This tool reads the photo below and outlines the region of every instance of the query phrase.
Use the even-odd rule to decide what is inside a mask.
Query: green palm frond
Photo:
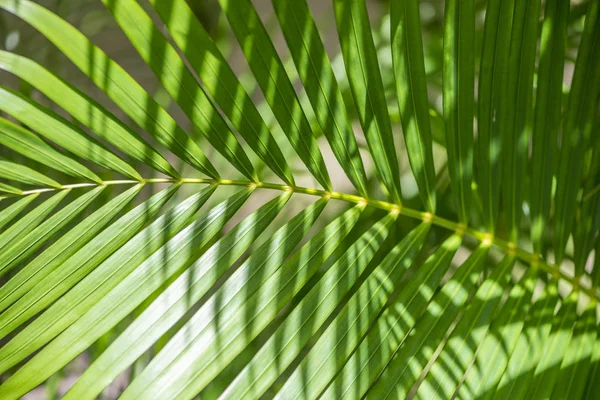
[[[1,18],[31,26],[70,62],[67,74],[19,51],[0,50],[0,154],[0,399],[19,399],[47,381],[58,379],[84,354],[84,367],[67,391],[48,385],[49,394],[77,400],[116,397],[106,389],[127,378],[116,394],[122,399],[393,398],[443,399],[600,398],[600,347],[598,305],[600,297],[600,1],[538,0],[445,0],[442,14],[430,17],[432,1],[390,0],[378,20],[365,0],[331,0],[329,26],[338,39],[332,47],[308,0],[272,0],[272,22],[248,0],[218,0],[220,29],[226,31],[226,45],[198,19],[198,11],[185,0],[101,0],[103,16],[117,25],[153,76],[157,93],[60,14],[31,0],[0,0]]]

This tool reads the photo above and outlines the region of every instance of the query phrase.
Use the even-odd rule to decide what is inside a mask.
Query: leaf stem
[[[509,256],[513,256],[525,263],[535,268],[539,268],[549,273],[553,278],[558,280],[563,279],[571,285],[574,291],[580,291],[596,301],[600,301],[600,294],[597,287],[590,287],[582,285],[579,277],[570,276],[561,270],[559,265],[546,263],[539,254],[529,252],[517,247],[516,243],[507,241],[488,233],[471,228],[461,223],[446,219],[429,212],[425,212],[405,207],[401,205],[374,199],[369,199],[361,196],[320,189],[264,182],[255,182],[244,180],[189,178],[174,179],[170,178],[153,178],[140,181],[132,180],[118,180],[104,181],[100,184],[94,183],[83,183],[63,185],[59,188],[42,188],[24,191],[18,196],[76,188],[128,184],[154,184],[158,183],[175,184],[210,184],[226,186],[243,186],[304,194],[340,200],[352,203],[372,206],[384,210],[436,225],[461,235],[469,236],[486,245],[493,245]],[[3,197],[14,196],[12,194]]]

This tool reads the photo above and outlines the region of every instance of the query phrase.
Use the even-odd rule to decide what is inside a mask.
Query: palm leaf
[[[562,81],[564,66],[566,26],[568,1],[547,1],[545,7],[545,18],[542,24],[541,42],[546,43],[540,54],[532,147],[532,186],[531,197],[532,219],[532,239],[536,252],[542,251],[541,245],[543,232],[550,212],[552,193],[552,179],[555,172],[557,138],[560,121],[562,94]]]
[[[67,397],[94,397],[102,388],[102,382],[108,382],[129,365],[169,329],[193,306],[194,302],[205,294],[209,285],[202,279],[204,275],[199,274],[192,270],[187,270],[172,283],[144,312],[111,346],[127,350],[121,352],[118,358],[98,358],[77,384],[68,392]],[[326,201],[320,200],[312,206],[306,209],[278,231],[270,240],[262,245],[228,280],[229,284],[220,289],[219,293],[212,296],[215,301],[219,298],[218,313],[214,309],[210,310],[215,314],[212,322],[217,323],[217,315],[227,315],[228,311],[234,315],[243,301],[252,301],[251,290],[245,294],[241,290],[253,285],[261,286],[260,279],[272,278],[268,271],[278,268],[297,242],[302,237],[301,233],[309,229],[324,207]],[[196,270],[206,269],[202,263],[196,263]],[[106,376],[107,379],[98,380],[98,376]],[[349,215],[356,218],[358,214],[354,213]],[[214,249],[220,249],[216,243]],[[195,280],[191,285],[189,280]]]
[[[9,194],[18,195],[22,195],[23,193],[20,189],[5,183],[0,183],[0,191]]]
[[[281,151],[277,145],[266,124],[224,57],[185,1],[177,0],[170,2],[152,0],[153,5],[163,21],[169,28],[174,40],[185,55],[194,70],[203,82],[204,86],[229,119],[231,123],[256,153],[286,184],[294,185],[294,179],[291,171]]]
[[[33,186],[42,187],[61,188],[60,184],[54,180],[26,166],[6,160],[0,159],[0,177],[10,180]]]
[[[8,52],[0,51],[0,67],[32,85],[58,105],[66,110],[72,116],[113,145],[132,157],[168,175],[177,177],[178,173],[156,150],[149,145],[132,130],[123,124],[108,111],[91,98],[62,80],[40,65],[24,57]]]
[[[5,119],[0,117],[1,144],[31,159],[46,165],[53,169],[67,174],[79,178],[96,183],[103,182],[100,178],[86,167],[80,163],[58,152],[33,133]]]
[[[371,153],[381,180],[394,203],[401,204],[400,185],[400,176],[392,131],[386,104],[381,76],[366,7],[363,1],[357,0],[349,1],[334,1],[337,28],[346,71],[361,125]]]
[[[554,246],[557,262],[561,262],[563,258],[565,245],[574,223],[574,216],[567,212],[575,207],[576,197],[580,187],[583,169],[583,159],[574,155],[583,153],[590,142],[594,106],[594,102],[586,100],[597,95],[600,82],[600,72],[595,67],[600,61],[600,50],[597,44],[600,37],[600,7],[597,3],[591,5],[588,14],[578,53],[576,66],[573,76],[572,88],[569,93],[568,103],[563,122],[563,131],[557,179],[555,214],[555,239]]]
[[[0,68],[8,74],[0,89],[0,336],[0,398],[19,399],[45,382],[48,393],[75,400],[110,396],[115,381],[125,380],[120,399],[286,398],[595,398],[598,387],[600,353],[597,306],[600,295],[600,142],[597,138],[600,82],[599,2],[493,0],[485,2],[446,0],[443,11],[428,2],[392,0],[379,16],[368,0],[332,0],[331,38],[312,1],[272,0],[272,19],[249,0],[218,0],[223,14],[217,32],[207,24],[205,12],[185,0],[103,0],[99,10],[114,32],[132,45],[149,71],[152,85],[120,65],[123,54],[101,49],[85,23],[80,31],[73,19],[28,0],[0,0],[1,18],[28,23],[84,74],[86,82],[77,81],[75,71],[31,54],[0,50]],[[66,394],[53,388],[77,358],[85,367]]]
[[[461,222],[468,223],[471,206],[474,147],[473,131],[475,62],[474,57],[474,25],[475,13],[473,1],[466,1],[448,0],[445,4],[444,44],[443,83],[443,97],[444,117],[448,158],[448,170],[450,175],[453,194]]]
[[[391,17],[392,52],[398,101],[407,151],[416,180],[426,208],[430,212],[436,212],[436,201],[434,185],[435,181],[435,173],[432,150],[432,137],[429,119],[426,79],[420,25],[418,1],[405,1],[403,2],[391,2],[390,19]]]
[[[155,27],[151,19],[136,1],[119,1],[105,0],[105,4],[138,52],[154,72],[165,89],[180,106],[198,131],[205,135],[213,147],[217,150],[248,179],[259,180],[253,167],[237,139],[230,130],[203,90],[199,87],[190,71],[185,67],[184,63],[175,50]]]
[[[137,185],[111,200],[53,243],[48,250],[43,252],[30,262],[22,267],[0,290],[0,310],[4,311],[12,304],[59,267],[104,228],[142,189],[142,185]]]
[[[122,68],[112,60],[101,50],[90,42],[82,33],[62,19],[44,8],[32,2],[20,2],[16,3],[10,0],[0,2],[0,7],[20,17],[37,29],[51,41],[134,121],[167,148],[187,162],[209,176],[216,177],[216,172],[201,150],[185,132],[180,128],[172,117],[150,97],[146,91]]]
[[[24,209],[34,200],[38,197],[38,194],[36,193],[21,198],[9,206],[4,205],[4,208],[0,212],[0,229],[11,222]],[[5,203],[6,201],[2,202]]]
[[[510,291],[507,300],[503,309],[494,315],[494,320],[489,327],[489,333],[483,339],[479,345],[477,354],[472,365],[465,375],[463,383],[459,391],[459,395],[469,397],[493,398],[494,393],[502,397],[504,386],[497,387],[501,380],[506,379],[510,381],[520,379],[518,372],[514,373],[511,367],[507,369],[508,359],[518,345],[517,341],[522,341],[527,346],[528,337],[522,334],[525,318],[529,310],[528,305],[531,301],[536,281],[537,270],[532,267]],[[545,303],[540,297],[533,308],[543,307]],[[545,297],[550,305],[551,297]],[[538,310],[532,310],[531,314],[536,314]]]
[[[505,138],[503,134],[503,123],[508,116],[504,114],[503,104],[508,102],[504,88],[508,76],[510,49],[510,41],[513,19],[514,0],[491,0],[487,6],[486,11],[478,90],[477,135],[478,167],[479,171],[478,182],[485,224],[489,232],[494,232],[498,215],[498,211],[500,195],[500,187],[497,183],[501,178],[500,155],[510,150],[505,149]]]
[[[98,187],[81,196],[50,217],[26,235],[18,238],[14,237],[9,245],[4,246],[0,252],[0,275],[4,275],[21,261],[34,252],[48,240],[54,236],[57,232],[86,209],[95,198],[100,194],[104,187]]]
[[[227,18],[233,30],[257,82],[262,90],[266,100],[291,144],[308,169],[325,190],[331,190],[330,178],[319,148],[311,131],[309,123],[298,100],[297,96],[271,40],[251,2],[247,0],[219,0],[223,11]]]
[[[141,180],[141,176],[132,168],[115,155],[93,141],[86,139],[83,133],[58,115],[46,110],[14,92],[0,86],[0,109],[21,122],[49,140],[55,143],[79,158],[95,163],[103,167],[132,179]]]
[[[509,277],[509,273],[515,263],[513,257],[506,257],[480,286],[474,296],[472,303],[467,309],[448,338],[443,350],[432,365],[429,372],[417,391],[417,397],[424,398],[447,397],[452,396],[459,385],[460,375],[444,367],[445,363],[459,367],[459,370],[467,370],[477,347],[470,344],[479,344],[485,336],[500,302]],[[532,268],[530,272],[535,273]]]
[[[345,172],[361,196],[367,197],[366,176],[363,164],[350,123],[342,97],[328,57],[307,4],[304,0],[294,2],[284,1],[274,1],[273,5],[284,34],[298,73],[303,83],[319,124],[341,165],[352,167]]]

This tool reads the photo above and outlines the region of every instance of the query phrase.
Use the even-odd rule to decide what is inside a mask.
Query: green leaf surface
[[[581,155],[589,145],[596,106],[595,100],[600,90],[600,36],[600,4],[596,1],[590,6],[585,21],[585,25],[577,55],[577,60],[568,99],[568,103],[563,123],[559,164],[557,175],[555,203],[554,249],[557,263],[562,262],[565,252],[565,247],[574,225],[576,203],[583,173],[584,160]]]
[[[491,398],[504,374],[512,352],[524,336],[520,336],[529,311],[532,297],[536,282],[537,269],[530,267],[530,269],[510,291],[508,297],[498,313],[494,317],[492,324],[487,335],[479,345],[476,356],[464,377],[458,393],[458,397],[475,398]],[[545,305],[541,300],[534,308],[533,313],[538,313],[540,305]]]
[[[293,60],[315,114],[316,118],[336,157],[348,177],[361,196],[367,197],[367,180],[363,164],[340,90],[322,41],[306,0],[287,1],[283,0],[273,0],[273,5]]]
[[[29,0],[0,0],[0,8],[12,13],[25,21],[45,36],[105,93],[137,124],[175,154],[197,169],[210,177],[217,178],[218,174],[199,147],[193,141],[176,123],[174,119],[121,67],[90,41],[78,30],[55,14]]]
[[[443,348],[431,366],[425,378],[420,384],[416,394],[417,398],[425,399],[440,398],[452,398],[455,391],[459,384],[462,377],[462,371],[467,371],[478,347],[487,333],[491,323],[495,318],[496,311],[502,299],[505,288],[510,280],[510,274],[515,262],[514,258],[507,256],[493,270],[489,277],[482,282],[470,304],[445,343]]]
[[[508,363],[499,384],[494,380],[487,380],[493,385],[481,385],[475,393],[485,393],[486,397],[500,400],[508,398],[523,399],[530,384],[536,367],[546,349],[547,342],[552,326],[556,306],[559,298],[556,284],[552,283],[545,288],[541,298],[537,299],[528,314],[525,325],[517,324],[514,330],[510,329],[511,325],[499,330],[506,320],[500,319],[492,330],[495,336],[489,338],[499,337],[503,338],[497,341],[495,351],[503,351],[502,355],[509,358]],[[486,360],[482,357],[477,365],[488,365]],[[503,332],[502,336],[496,336],[495,332]],[[489,353],[482,350],[482,356]],[[493,345],[492,340],[485,340]],[[494,389],[493,384],[499,385]],[[533,293],[533,288],[528,290]],[[523,314],[522,310],[517,314]]]
[[[554,391],[552,393],[552,398],[557,399],[578,399],[583,398],[583,394],[597,335],[596,316],[596,308],[593,302],[587,306],[585,311],[577,319],[573,332],[573,336],[566,350],[555,385]]]
[[[11,305],[57,269],[82,247],[91,240],[126,206],[139,194],[144,185],[139,184],[113,199],[82,221],[50,246],[32,261],[22,268],[7,282],[0,289],[0,312],[4,311]]]
[[[294,178],[286,160],[262,117],[217,46],[195,15],[185,0],[150,0],[159,16],[169,29],[172,37],[202,81],[204,87],[228,118],[231,123],[254,151],[267,165],[274,172],[288,185],[295,185]]]
[[[35,186],[59,188],[62,186],[59,183],[48,177],[26,166],[6,160],[0,158],[0,177],[25,184]]]
[[[600,379],[597,378],[600,376],[600,341],[597,335],[591,359],[591,363],[587,380],[585,387],[585,391],[584,398],[588,399],[592,398],[597,393],[600,386]],[[598,328],[596,325],[596,331]]]
[[[361,125],[381,181],[394,203],[401,204],[400,183],[400,175],[399,168],[383,85],[371,29],[364,0],[334,0],[334,7],[339,38],[347,75]]]
[[[435,350],[441,342],[451,324],[456,318],[461,308],[465,303],[479,276],[486,263],[488,248],[480,246],[454,274],[448,282],[444,283],[440,291],[433,297],[424,314],[417,321],[410,335],[400,347],[394,357],[386,367],[368,392],[368,397],[381,398],[404,398],[418,378],[422,370],[433,356]]]
[[[34,200],[40,195],[36,193],[34,194],[28,195],[16,200],[14,203],[7,207],[0,210],[0,229],[2,229],[15,218]]]
[[[37,313],[51,304],[86,276],[103,261],[114,253],[150,221],[177,190],[177,186],[173,186],[158,193],[123,216],[96,236],[76,253],[68,259],[50,275],[36,285],[13,305],[0,316],[0,337],[4,337]],[[23,331],[0,350],[0,370],[4,371],[22,359],[30,353],[21,348],[19,342],[36,341],[37,336],[27,336],[27,331],[36,327],[29,324],[28,329]]]
[[[207,383],[219,372],[217,362],[205,362],[211,360],[210,353],[217,350],[220,344],[218,340],[211,347],[208,355],[201,351],[205,347],[205,329],[208,314],[213,311],[218,302],[202,306],[190,319],[169,341],[144,370],[129,386],[122,396],[123,399],[156,396],[170,398],[193,398],[202,383],[197,380]],[[197,272],[201,281],[199,291],[206,293],[211,287],[252,244],[280,212],[291,196],[291,193],[284,193],[263,206],[246,218],[216,243],[193,264],[191,273]],[[177,368],[179,363],[197,363],[199,368],[188,369],[183,375]],[[202,372],[201,365],[210,366],[212,370]],[[214,331],[210,330],[207,337],[213,337]],[[194,391],[188,385],[194,385],[198,388]],[[182,280],[175,284],[181,287]],[[197,350],[190,352],[190,348]],[[171,385],[173,379],[176,383]]]
[[[326,273],[313,285],[311,289],[279,326],[228,389],[221,397],[228,398],[232,395],[238,398],[259,398],[276,380],[302,351],[311,338],[337,307],[371,261],[387,236],[396,216],[390,214],[380,220],[364,233],[342,253],[339,259],[328,268]],[[295,294],[300,290],[299,286],[294,290]],[[313,271],[320,265],[314,265]]]
[[[14,91],[0,85],[0,109],[13,117],[36,132],[80,158],[89,161],[133,179],[141,180],[142,178],[134,169],[94,140],[86,137],[85,133],[57,114],[37,104]]]
[[[577,305],[578,293],[573,292],[562,302],[561,307],[554,319],[552,329],[548,338],[545,342],[542,355],[536,366],[532,380],[528,382],[529,390],[526,397],[530,397],[549,398],[557,382],[557,378],[560,372],[561,363],[566,351],[573,332],[573,326],[577,317]]]
[[[536,99],[532,140],[531,173],[531,237],[535,252],[542,252],[543,232],[547,229],[552,201],[552,183],[557,159],[558,132],[560,128],[563,74],[569,5],[569,0],[548,0],[545,5],[544,18],[541,30],[539,65],[538,69]]]
[[[452,194],[457,207],[458,215],[461,222],[468,223],[471,206],[474,152],[473,126],[474,108],[475,49],[474,39],[475,27],[475,9],[473,0],[446,0],[445,7],[444,37],[443,48],[443,103],[445,134],[448,158],[448,169],[451,180]]]
[[[575,268],[575,276],[580,277],[584,274],[589,257],[592,250],[600,229],[600,185],[600,153],[600,135],[597,133],[592,133],[595,137],[595,145],[592,150],[592,154],[588,171],[584,181],[581,201],[579,203],[579,212],[576,216],[576,223],[573,234],[574,249],[573,253]]]
[[[515,1],[511,35],[507,77],[507,81],[502,87],[502,99],[499,111],[501,117],[499,127],[503,149],[502,168],[502,199],[509,240],[517,242],[521,218],[523,195],[523,173],[526,169],[529,147],[529,143],[533,122],[533,83],[537,45],[540,4],[539,0]]]
[[[457,235],[453,235],[442,244],[417,270],[413,277],[400,292],[397,298],[381,315],[376,322],[373,328],[364,339],[324,393],[323,398],[327,399],[362,398],[369,388],[392,358],[396,350],[424,310],[451,264],[452,258],[461,244],[461,238]]]
[[[17,264],[32,254],[49,240],[66,225],[83,212],[102,191],[105,187],[101,186],[94,189],[82,195],[67,205],[47,219],[26,235],[19,238],[14,238],[10,243],[0,249],[0,276],[4,275],[9,271],[19,265]]]
[[[112,327],[131,312],[198,255],[246,200],[251,192],[244,190],[211,210],[183,229],[199,208],[210,196],[215,189],[210,187],[198,193],[173,209],[137,235],[105,261],[55,304],[34,323],[36,330],[43,332],[34,343],[29,346],[30,351],[44,340],[50,340],[64,329],[68,328],[14,375],[0,389],[0,395],[5,393],[17,399],[24,387],[33,387],[51,375],[96,341],[106,330]],[[74,343],[74,339],[78,344],[64,351],[64,342]],[[30,324],[26,329],[32,329]]]
[[[35,229],[57,206],[67,195],[71,191],[65,190],[57,193],[42,203],[15,222],[9,227],[4,230],[0,235],[0,249],[4,249],[11,244],[22,239]]]
[[[421,30],[421,24],[418,0],[390,1],[391,36],[392,40],[391,45],[396,87],[396,91],[405,141],[411,167],[417,183],[421,197],[427,211],[434,213],[436,209],[435,176],[435,170],[433,160],[431,126],[429,116],[429,107]]]
[[[0,117],[0,144],[9,148],[31,159],[39,162],[53,169],[78,178],[98,183],[102,183],[101,179],[86,167],[74,160],[60,153],[51,147],[37,136],[28,130]]]
[[[22,190],[13,186],[9,185],[5,183],[0,182],[0,192],[9,193],[7,194],[21,195],[23,194]]]
[[[211,145],[220,153],[239,171],[245,176],[254,181],[258,180],[255,170],[236,137],[230,130],[220,114],[186,66],[175,49],[155,26],[152,20],[136,0],[102,0],[105,5],[138,52],[148,65],[166,90],[181,108],[190,120],[197,131],[205,135]]]
[[[370,328],[385,305],[394,288],[394,284],[400,280],[404,274],[411,266],[426,238],[430,225],[423,224],[413,230],[389,252],[385,259],[381,263],[370,275],[335,318],[284,384],[277,394],[276,398],[283,399],[304,397],[311,398],[317,398],[337,372],[344,364],[364,335]]]
[[[494,233],[497,221],[500,196],[501,162],[501,156],[505,151],[501,126],[507,116],[503,114],[504,108],[503,104],[506,100],[504,90],[508,76],[508,71],[510,52],[510,42],[515,0],[489,0],[486,10],[478,90],[478,100],[477,131],[477,149],[478,157],[477,164],[479,192],[483,209],[484,224],[490,233]]]
[[[275,343],[286,343],[280,350],[278,359],[280,367],[289,364],[315,332],[315,328],[321,325],[339,303],[364,270],[388,234],[388,230],[396,217],[389,214],[378,222],[342,255],[341,259],[336,262],[283,322],[263,348],[268,349]],[[219,344],[206,347],[206,338],[214,336],[215,332],[202,330],[205,319],[203,313],[199,312],[180,330],[153,360],[148,367],[128,388],[123,395],[123,399],[156,396],[171,398],[191,399],[209,382],[214,373],[203,374],[204,369],[209,367],[214,371],[214,363],[208,364],[213,359],[209,356],[219,350]],[[173,375],[173,371],[181,371],[182,367],[188,372]],[[269,362],[270,358],[261,357],[263,363]]]
[[[99,10],[32,0],[0,0],[0,31],[7,37],[0,53],[0,71],[8,76],[0,91],[0,205],[0,399],[18,399],[46,391],[46,397],[79,400],[118,395],[126,399],[315,399],[545,399],[596,398],[599,387],[600,215],[600,4],[599,0],[395,0],[386,4],[365,0],[330,0],[328,7],[306,0],[211,0],[214,4],[184,0],[105,0]],[[65,396],[62,383],[79,360],[87,360]]]
[[[204,295],[215,279],[206,279],[210,268],[216,268],[212,263],[205,263],[208,258],[224,247],[225,240],[222,241],[189,268],[148,306],[144,311],[111,345],[90,367],[69,391],[64,399],[91,399],[100,393],[106,383],[110,382],[164,334]],[[204,310],[210,309],[211,314],[206,320],[207,325],[218,324],[220,336],[224,337],[226,333],[223,323],[230,315],[238,320],[244,312],[244,318],[249,319],[251,310],[262,310],[262,308],[250,308],[253,295],[280,267],[289,254],[313,225],[328,201],[322,199],[308,207],[282,227],[268,240],[253,252],[251,256],[238,268],[221,288],[203,306]],[[238,324],[229,328],[238,334],[237,340],[245,344],[251,340],[250,333]],[[227,254],[219,253],[219,257],[212,260],[224,262],[222,269],[235,260],[227,261]],[[265,323],[259,324],[260,319],[252,325],[257,332]],[[230,343],[226,351],[235,351],[235,347]]]
[[[230,328],[239,340],[249,340],[274,319],[290,299],[299,292],[320,267],[345,240],[357,222],[362,211],[362,207],[358,206],[350,209],[329,224],[296,252],[262,284],[259,290],[245,301],[245,306],[248,311],[248,325],[253,328],[250,335],[247,327],[236,324]],[[267,372],[273,365],[262,365],[263,357],[255,357],[247,365],[221,397],[226,398],[240,398],[265,391],[273,380],[277,379],[276,370],[270,370],[269,381],[253,381],[256,374],[262,371]],[[264,354],[270,354],[270,348],[265,348]],[[223,330],[224,334],[228,334],[228,330]],[[255,386],[250,386],[254,382]]]
[[[284,67],[271,40],[250,0],[219,0],[222,9],[239,43],[258,84],[261,88],[266,100],[285,134],[298,155],[311,173],[323,188],[328,191],[332,189],[328,172],[312,130]]]
[[[595,257],[594,260],[592,278],[593,286],[596,287],[600,287],[600,267],[598,267],[600,264],[600,257]],[[596,243],[594,250],[595,254],[600,254],[600,241],[599,239]]]
[[[170,176],[179,177],[178,173],[160,154],[131,129],[121,122],[111,113],[91,98],[35,62],[22,56],[4,51],[0,51],[0,68],[13,74],[29,83],[83,124],[126,154]]]

